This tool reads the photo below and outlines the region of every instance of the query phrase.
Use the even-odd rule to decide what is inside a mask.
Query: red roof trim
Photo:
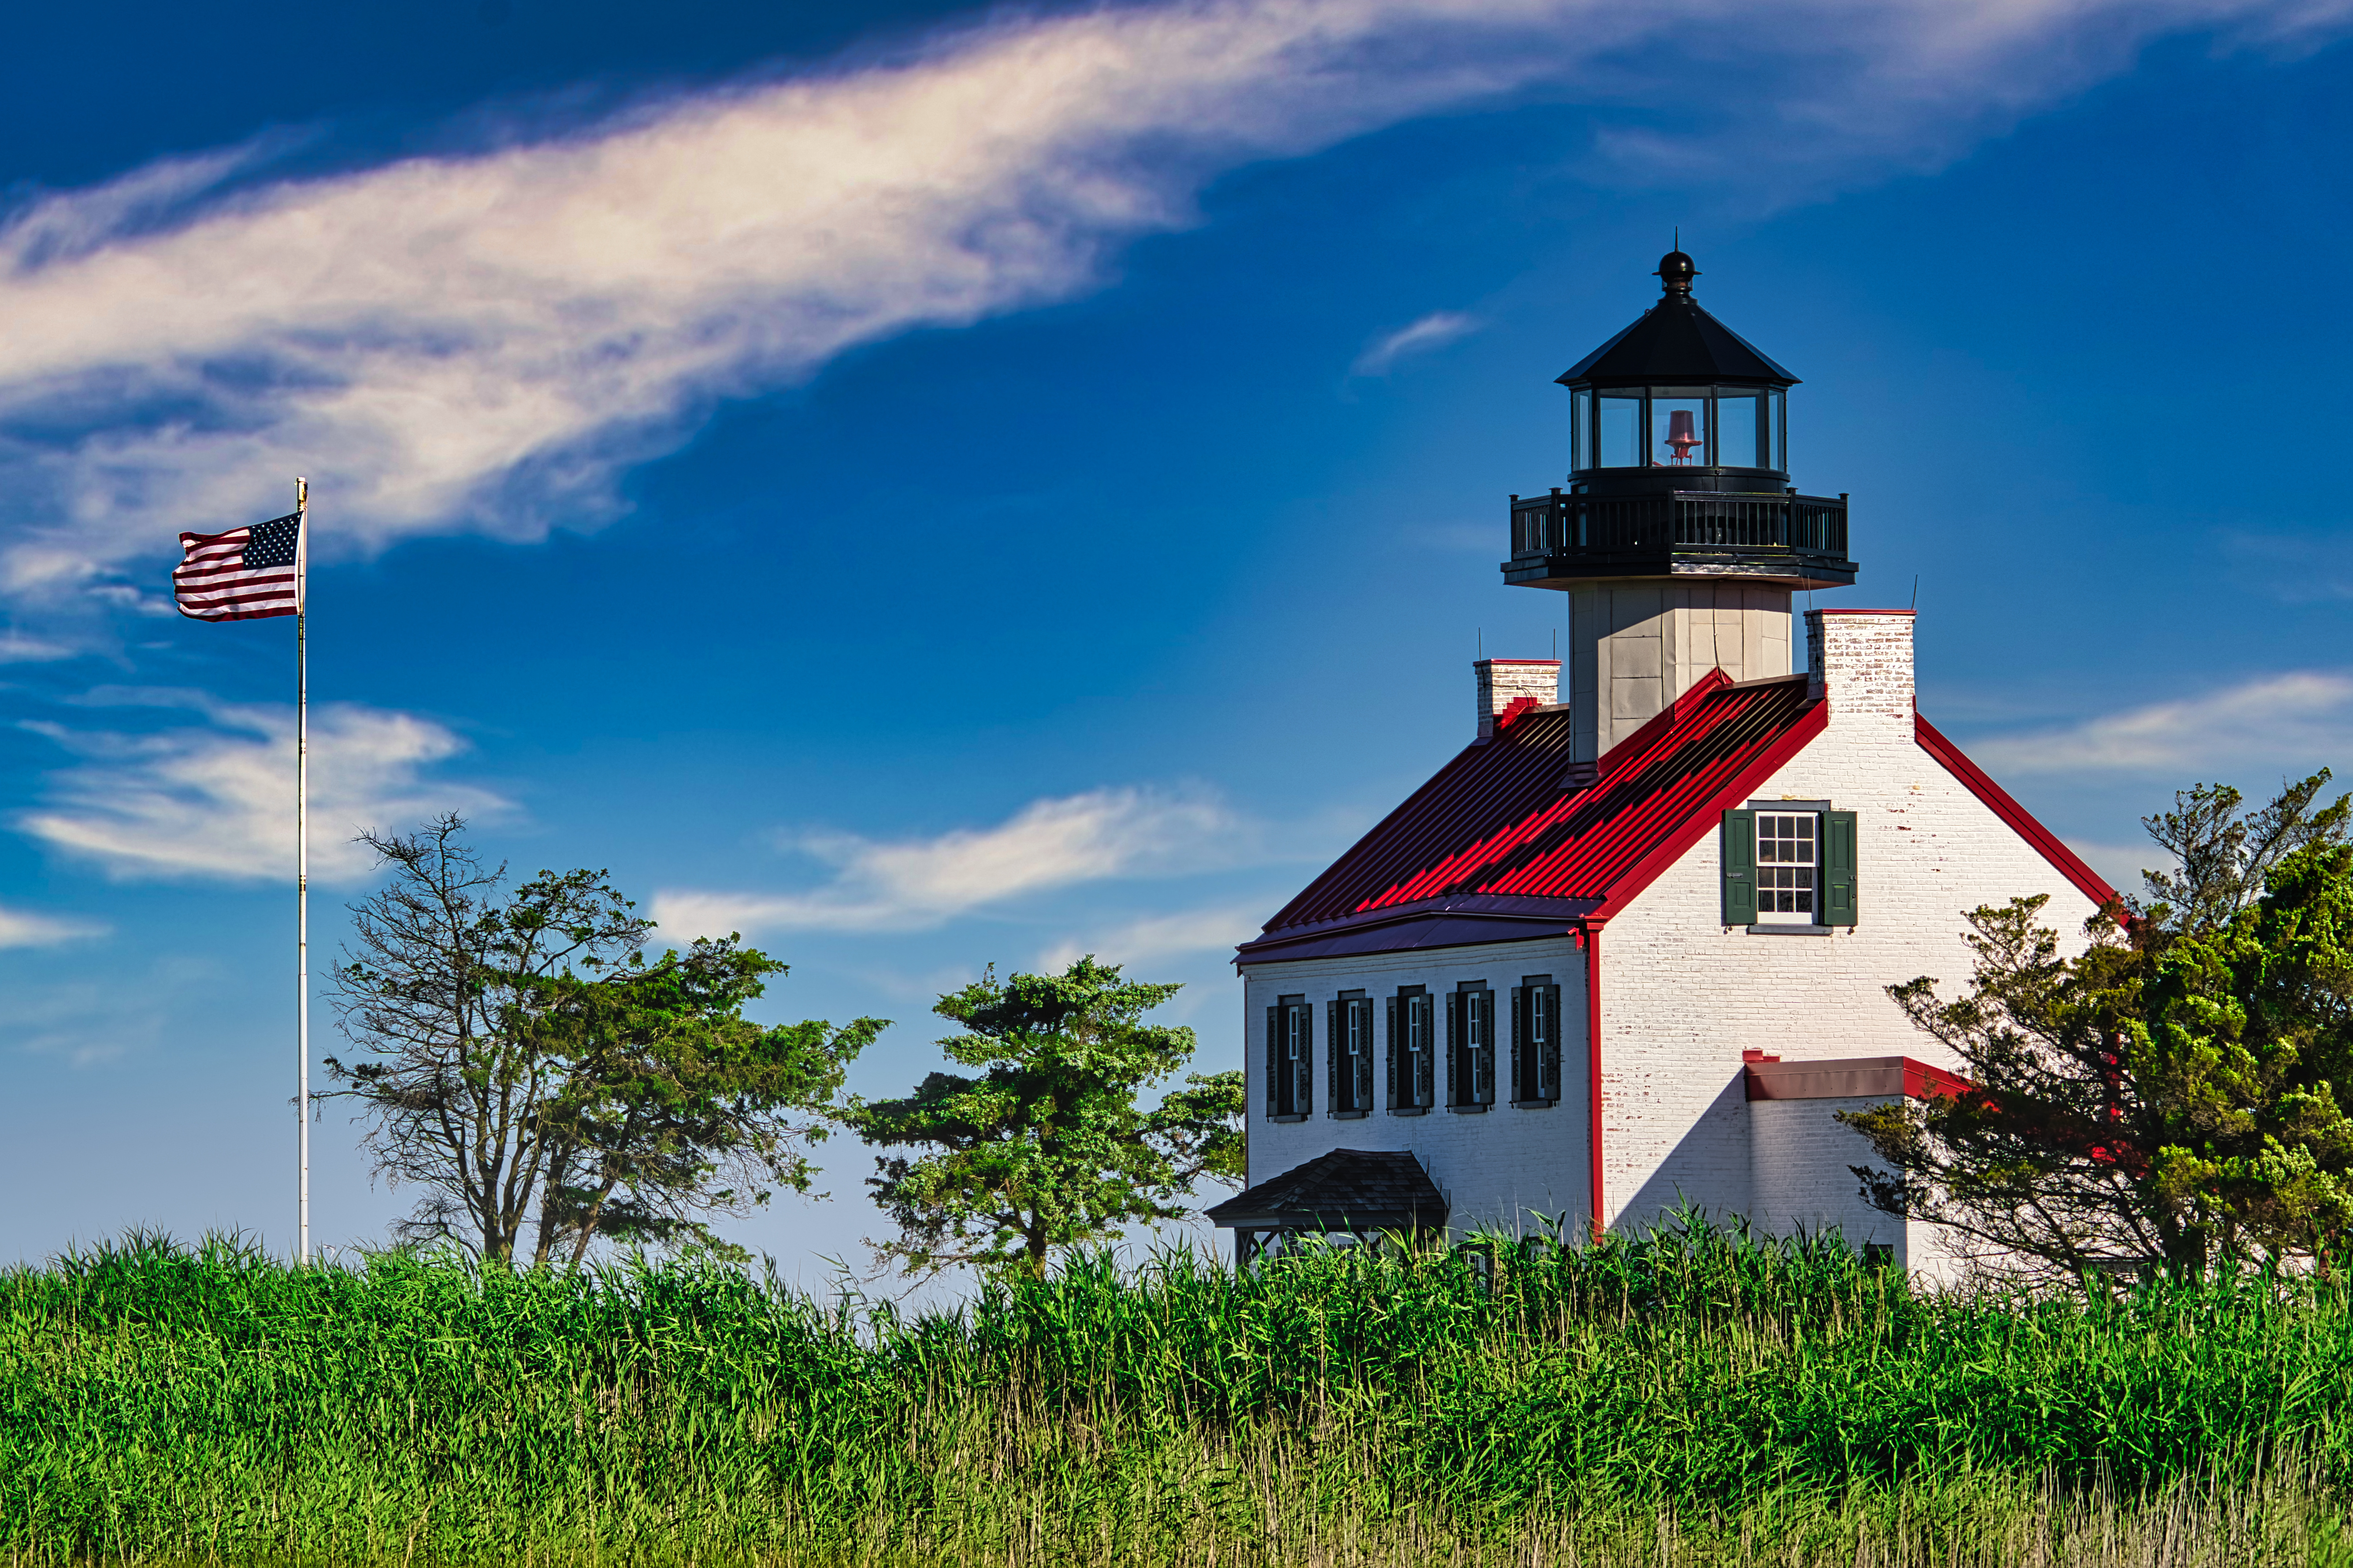
[[[1916,611],[1908,609],[1835,608],[1827,608],[1809,613],[1825,616],[1880,616],[1911,617],[1916,617]]]
[[[1623,908],[1708,833],[1719,827],[1722,812],[1746,798],[1751,791],[1822,732],[1829,721],[1829,703],[1818,700],[1801,713],[1795,722],[1710,799],[1700,805],[1608,887],[1599,913],[1603,919]]]
[[[2033,847],[2079,890],[2096,904],[2105,906],[2119,900],[2117,892],[1926,719],[1915,713],[1915,739],[1923,748]]]

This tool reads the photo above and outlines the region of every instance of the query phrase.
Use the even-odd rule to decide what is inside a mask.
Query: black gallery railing
[[[1844,558],[1847,551],[1846,500],[1774,493],[1675,491],[1633,497],[1589,497],[1571,494],[1515,498],[1511,508],[1514,556],[1636,553],[1681,550],[1774,550]]]

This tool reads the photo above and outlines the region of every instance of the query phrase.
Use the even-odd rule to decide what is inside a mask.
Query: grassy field
[[[2353,1563],[2341,1502],[2353,1478],[2353,1298],[2341,1286],[2257,1280],[2147,1289],[2110,1303],[1923,1297],[1833,1246],[1752,1247],[1698,1230],[1588,1250],[1503,1249],[1487,1270],[1465,1257],[1293,1256],[1244,1276],[1177,1256],[1125,1275],[1100,1260],[940,1316],[817,1300],[694,1265],[516,1278],[406,1257],[303,1272],[222,1243],[190,1250],[143,1238],[0,1275],[0,1554],[9,1562],[1102,1563]]]

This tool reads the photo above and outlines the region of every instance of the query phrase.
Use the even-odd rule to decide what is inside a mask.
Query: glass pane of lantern
[[[1717,390],[1717,465],[1725,467],[1757,468],[1768,466],[1759,462],[1761,402],[1755,388],[1725,387]]]
[[[1592,456],[1593,437],[1592,428],[1593,395],[1589,389],[1572,390],[1572,447],[1570,468],[1572,472],[1580,471],[1595,466]]]
[[[1641,393],[1638,390],[1617,392],[1604,390],[1599,395],[1599,438],[1596,467],[1642,467]]]
[[[1768,391],[1771,460],[1768,466],[1775,470],[1788,473],[1788,464],[1786,445],[1786,395],[1780,388]]]
[[[1679,467],[1705,465],[1708,461],[1707,400],[1705,388],[1655,387],[1651,390],[1651,457],[1655,465]]]

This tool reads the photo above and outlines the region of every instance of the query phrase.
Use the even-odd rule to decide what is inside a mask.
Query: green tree
[[[332,994],[344,1035],[366,1055],[325,1065],[370,1126],[364,1142],[380,1175],[426,1190],[415,1210],[395,1228],[406,1240],[455,1240],[486,1260],[578,1261],[596,1237],[725,1247],[702,1216],[741,1213],[767,1200],[769,1181],[806,1191],[812,1172],[806,1148],[821,1138],[847,1063],[884,1025],[866,1018],[839,1029],[819,1021],[772,1028],[747,1022],[742,1011],[786,966],[729,938],[647,962],[642,946],[653,928],[599,871],[543,872],[512,888],[466,845],[464,822],[451,814],[413,835],[364,835],[393,875],[385,887],[353,907],[353,938]]]
[[[1041,1274],[1053,1253],[1103,1239],[1126,1223],[1181,1219],[1190,1185],[1199,1177],[1240,1184],[1244,1089],[1240,1072],[1189,1076],[1149,1110],[1137,1105],[1138,1092],[1164,1080],[1189,1061],[1197,1046],[1192,1029],[1145,1024],[1142,1016],[1176,994],[1179,985],[1133,983],[1089,954],[1058,975],[1015,974],[1000,983],[992,967],[977,983],[941,998],[934,1010],[964,1030],[939,1043],[952,1061],[980,1070],[976,1076],[934,1071],[908,1098],[869,1103],[854,1099],[842,1120],[877,1147],[926,1149],[928,1153],[881,1155],[870,1187],[899,1228],[897,1240],[871,1243],[879,1255],[922,1273],[954,1266],[1015,1267]]]
[[[1955,1051],[1973,1089],[1956,1096],[1841,1114],[1868,1138],[1886,1169],[1854,1168],[1871,1202],[1886,1212],[1926,1219],[2036,1270],[2087,1280],[2116,1271],[2199,1274],[2224,1258],[2329,1261],[2353,1226],[2353,849],[2346,845],[2347,800],[2315,809],[2327,772],[2289,787],[2263,812],[2242,818],[2237,792],[2201,784],[2144,826],[2179,860],[2177,873],[2146,873],[2147,897],[2094,918],[2080,952],[2064,955],[2057,931],[2041,924],[2042,897],[1968,912],[1974,973],[1963,995],[1947,1001],[1929,976],[1888,988],[1913,1022]]]

